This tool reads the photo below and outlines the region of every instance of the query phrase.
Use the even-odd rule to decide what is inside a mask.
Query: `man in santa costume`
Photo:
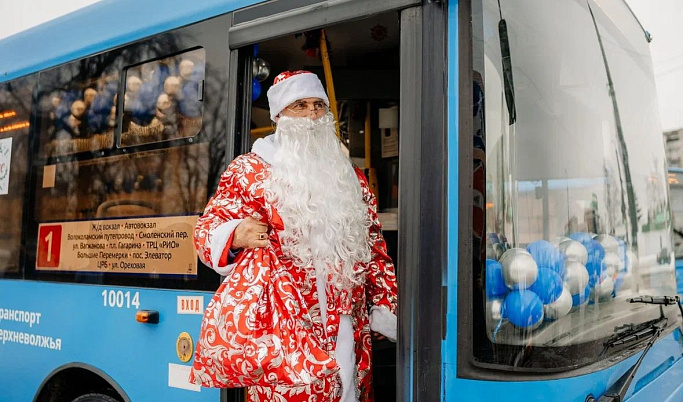
[[[334,118],[329,111],[329,100],[318,77],[306,70],[279,74],[268,92],[271,119],[278,124],[275,133],[254,143],[251,152],[237,157],[223,174],[215,195],[209,202],[195,229],[195,241],[200,259],[220,274],[228,277],[225,283],[240,283],[233,278],[234,260],[246,250],[271,247],[288,274],[311,322],[309,338],[319,340],[323,357],[332,369],[321,379],[313,379],[310,383],[291,386],[274,383],[249,387],[249,398],[253,401],[342,401],[373,401],[371,371],[371,331],[376,332],[395,342],[397,290],[394,267],[387,252],[377,215],[377,203],[362,172],[353,166],[342,150],[336,135]],[[207,319],[206,315],[190,380],[206,386],[226,386],[232,379],[223,378],[215,356],[230,353],[230,337],[213,327],[220,318]],[[269,367],[259,368],[268,374]]]

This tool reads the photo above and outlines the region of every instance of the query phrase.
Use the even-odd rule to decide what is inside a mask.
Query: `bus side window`
[[[0,221],[0,277],[10,274],[18,274],[20,270],[20,254],[22,234],[22,229],[23,209],[28,161],[27,157],[29,144],[28,137],[30,123],[31,96],[35,83],[35,75],[10,82],[0,84],[0,209],[13,212],[6,213]]]
[[[205,54],[204,49],[197,49],[159,60],[144,63],[126,70],[123,109],[122,131],[120,145],[123,147],[180,138],[192,137],[199,133],[202,125],[202,107]]]

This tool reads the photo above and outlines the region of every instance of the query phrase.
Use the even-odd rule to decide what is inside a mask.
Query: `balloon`
[[[614,283],[611,277],[607,276],[602,281],[599,288],[598,293],[599,300],[604,301],[611,301],[613,297],[614,289]]]
[[[565,286],[562,291],[560,296],[553,303],[547,304],[543,306],[544,315],[544,319],[548,321],[556,320],[568,314],[572,307],[573,303],[572,297],[568,289]]]
[[[608,276],[613,277],[620,271],[622,266],[622,262],[619,257],[616,253],[608,252],[602,262],[603,268],[603,272],[605,272]]]
[[[500,261],[503,267],[503,275],[506,286],[510,289],[526,289],[534,283],[538,274],[538,268],[532,256],[526,250],[519,248],[513,248],[506,251],[501,258]]]
[[[252,63],[252,73],[254,78],[261,82],[268,78],[271,72],[271,68],[268,62],[264,60],[259,58],[255,58]]]
[[[261,93],[261,85],[260,83],[256,78],[252,79],[252,101],[253,101],[259,98]]]
[[[568,240],[572,240],[568,237],[564,236],[559,236],[552,240],[551,244],[556,247],[558,247],[561,242]]]
[[[588,271],[585,266],[575,261],[571,261],[566,264],[567,272],[564,278],[565,285],[569,290],[572,295],[576,295],[583,291],[583,289],[588,287],[589,279]]]
[[[574,294],[572,296],[572,304],[574,307],[579,306],[586,303],[589,299],[590,293],[590,287],[588,286],[587,285],[582,293]]]
[[[510,290],[506,287],[502,271],[502,265],[498,261],[487,259],[486,262],[486,294],[488,298],[503,296]]]
[[[543,305],[540,299],[534,292],[521,290],[516,290],[511,292],[505,299],[502,306],[501,313],[503,317],[508,319],[515,326],[524,328],[536,326],[543,318]]]
[[[491,299],[486,304],[486,308],[488,320],[488,324],[490,328],[495,328],[502,319],[503,319],[502,314],[502,307],[503,299]]]
[[[590,299],[593,304],[597,300],[604,302],[607,302],[612,300],[614,288],[614,282],[610,276],[604,276],[599,284],[598,284],[591,290]]]
[[[589,276],[589,286],[593,287],[598,283],[599,283],[602,276],[603,260],[595,255],[590,255],[585,266]]]
[[[564,253],[567,261],[576,261],[582,264],[586,263],[588,257],[588,253],[585,246],[579,242],[574,240],[566,240],[560,243],[559,246],[560,251]]]
[[[545,305],[553,302],[559,298],[563,290],[563,284],[561,276],[553,270],[546,268],[539,268],[538,272],[538,276],[536,280],[529,288],[529,290],[534,292],[541,300]]]
[[[619,244],[615,238],[609,235],[605,234],[600,234],[594,239],[604,248],[606,253],[617,253],[619,246]]]
[[[577,241],[585,245],[593,240],[593,238],[590,234],[583,232],[576,232],[569,235],[569,238],[573,240]]]
[[[591,242],[585,245],[586,248],[590,258],[591,255],[601,259],[604,258],[605,254],[605,250],[603,246],[598,242],[594,240],[591,241]]]
[[[560,253],[550,242],[543,240],[539,240],[529,244],[526,249],[532,256],[536,262],[539,268],[548,268],[553,270],[562,276],[565,269],[564,265],[565,261],[565,256]]]

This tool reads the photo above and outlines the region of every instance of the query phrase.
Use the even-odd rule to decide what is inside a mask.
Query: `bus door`
[[[337,119],[339,140],[354,164],[363,170],[378,201],[378,212],[389,254],[395,263],[399,285],[399,336],[414,336],[409,326],[411,305],[416,302],[414,283],[405,279],[416,274],[417,265],[406,263],[415,257],[411,244],[417,244],[418,231],[406,231],[419,215],[415,189],[419,174],[418,148],[402,145],[420,139],[419,116],[419,91],[414,90],[420,85],[415,27],[421,19],[420,8],[405,8],[420,2],[408,1],[355,1],[339,2],[311,1],[294,12],[279,12],[276,1],[235,12],[230,34],[230,46],[239,66],[238,81],[243,89],[240,127],[235,138],[241,137],[241,152],[248,152],[255,140],[273,134],[275,127],[270,118],[266,93],[279,73],[283,71],[308,70],[318,75],[330,98],[331,110]],[[410,381],[396,380],[411,375],[408,349],[397,351],[397,345],[387,340],[372,339],[374,397],[378,401],[404,400],[410,391]],[[399,341],[399,349],[411,343]]]

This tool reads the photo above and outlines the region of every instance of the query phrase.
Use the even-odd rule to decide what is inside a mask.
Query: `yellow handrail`
[[[339,119],[334,85],[331,68],[324,29],[321,29],[320,44],[320,49],[326,84],[330,107],[334,117],[337,137],[340,138]]]

